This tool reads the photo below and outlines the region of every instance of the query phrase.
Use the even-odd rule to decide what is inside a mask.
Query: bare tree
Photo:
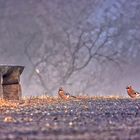
[[[112,39],[113,37],[117,36],[116,32],[110,32],[110,23],[106,23],[99,25],[94,24],[90,21],[90,17],[95,10],[95,7],[98,3],[95,1],[81,1],[81,3],[78,3],[84,7],[77,9],[77,3],[73,2],[72,1],[64,5],[71,10],[69,12],[68,9],[64,9],[63,1],[57,2],[52,7],[52,3],[50,0],[47,4],[44,0],[40,5],[41,9],[40,13],[36,20],[42,29],[43,34],[45,35],[43,43],[41,47],[43,48],[44,52],[42,52],[39,58],[40,60],[35,62],[34,67],[34,71],[40,67],[42,73],[46,76],[45,80],[49,91],[50,91],[60,85],[67,85],[72,83],[68,81],[77,75],[77,83],[79,80],[79,76],[82,79],[83,76],[81,76],[77,73],[84,71],[84,69],[95,67],[95,61],[99,63],[103,67],[106,62],[110,62],[119,66],[119,60],[117,60],[117,54],[118,54],[117,50],[108,46],[108,44]],[[43,15],[49,13],[52,9],[55,11],[48,17]],[[43,73],[45,68],[48,72]],[[85,75],[85,77],[90,77],[90,72],[89,75]],[[71,16],[70,12],[75,12]],[[59,9],[55,9],[54,10],[58,5]],[[52,82],[49,83],[48,84],[47,80]],[[44,87],[43,81],[41,85]],[[49,5],[51,7],[46,7]],[[52,71],[50,75],[50,70]],[[47,19],[50,17],[50,20]],[[54,23],[58,23],[57,25]],[[91,81],[93,81],[92,79],[91,77]],[[92,2],[92,7],[91,5]]]

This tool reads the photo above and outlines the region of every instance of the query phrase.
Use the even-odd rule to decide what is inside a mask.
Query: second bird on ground
[[[62,87],[60,87],[58,91],[58,96],[62,99],[67,100],[71,98],[76,98],[76,96],[71,95],[68,93],[64,91]]]
[[[133,86],[128,86],[126,87],[128,95],[132,98],[135,98],[140,97],[140,93],[136,91],[131,87]]]

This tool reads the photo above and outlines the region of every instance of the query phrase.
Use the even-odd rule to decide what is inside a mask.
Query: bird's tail
[[[76,98],[78,97],[71,95],[71,97]]]
[[[140,93],[136,91],[135,93],[140,96]]]

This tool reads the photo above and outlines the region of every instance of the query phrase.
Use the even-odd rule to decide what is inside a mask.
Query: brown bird
[[[131,87],[133,86],[128,86],[126,87],[128,95],[132,98],[136,98],[140,96],[140,93],[136,91]]]
[[[71,98],[72,97],[73,98],[77,98],[75,96],[71,95],[70,94],[65,92],[62,87],[60,87],[58,93],[59,97],[62,99],[67,100]]]

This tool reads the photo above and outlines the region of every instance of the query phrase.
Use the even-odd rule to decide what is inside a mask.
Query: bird
[[[136,91],[131,87],[133,86],[128,86],[126,87],[128,95],[132,98],[136,98],[140,96],[140,93]]]
[[[76,96],[70,95],[70,94],[65,92],[61,86],[58,91],[58,94],[61,99],[67,100],[71,98],[72,96],[72,98],[76,98]]]

